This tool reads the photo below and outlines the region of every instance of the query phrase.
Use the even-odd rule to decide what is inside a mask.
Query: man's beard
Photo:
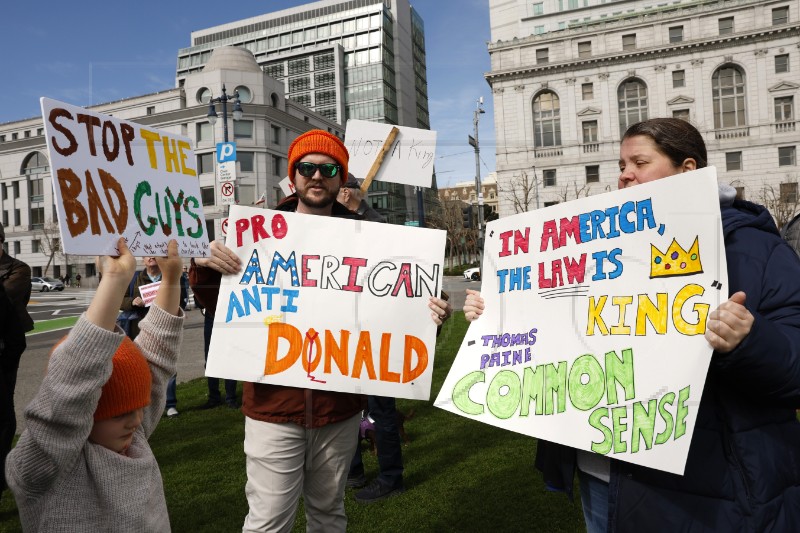
[[[325,188],[314,189],[313,194],[311,184],[308,184],[308,186],[302,189],[297,187],[297,194],[300,201],[307,206],[314,208],[324,208],[332,205],[338,195],[338,191],[332,192]],[[319,190],[325,194],[320,195]]]

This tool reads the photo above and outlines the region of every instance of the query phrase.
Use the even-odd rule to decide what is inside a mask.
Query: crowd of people
[[[735,190],[720,183],[719,194],[731,296],[709,315],[705,338],[714,350],[683,477],[539,440],[535,461],[548,487],[571,494],[574,476],[578,478],[587,531],[793,531],[800,528],[800,426],[794,410],[800,407],[800,258],[781,238],[769,213],[761,206],[736,199]],[[193,259],[187,274],[171,240],[166,257],[147,257],[140,272],[123,238],[118,241],[119,255],[98,259],[103,278],[89,307],[72,330],[54,347],[40,391],[25,411],[26,428],[5,462],[5,481],[12,487],[25,531],[107,531],[169,531],[170,525],[160,472],[147,441],[162,415],[177,416],[174,382],[189,286],[205,312],[205,350],[206,358],[222,276],[242,272],[242,260],[221,242],[212,242],[209,257]],[[367,504],[405,491],[395,399],[245,382],[240,406],[245,416],[246,496],[249,508],[242,531],[291,531],[302,495],[308,531],[346,531],[345,487],[359,487],[356,499]],[[319,129],[298,136],[288,149],[289,169],[296,193],[284,199],[276,209],[305,215],[385,221],[364,202],[358,180],[348,173],[348,152],[340,139]],[[630,127],[621,142],[619,188],[634,186],[707,166],[707,154],[701,134],[687,122],[676,119],[652,119]],[[0,251],[0,321],[15,320],[22,332],[33,327],[25,309],[30,293],[30,269]],[[5,456],[14,434],[13,381],[25,336],[10,337],[5,327],[2,348],[2,451]],[[358,447],[359,426],[365,412],[375,424],[379,475],[368,485]],[[445,295],[428,300],[430,319],[441,327],[453,310]],[[463,310],[467,321],[479,320],[486,307],[479,291],[468,291]],[[208,378],[208,408],[223,405],[218,378]],[[161,281],[154,303],[148,307],[137,292],[139,286]],[[225,380],[225,403],[238,409],[235,381]],[[128,322],[126,331],[116,318],[120,309]]]

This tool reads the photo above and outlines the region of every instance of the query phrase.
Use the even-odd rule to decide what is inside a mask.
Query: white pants
[[[244,523],[243,532],[289,532],[293,527],[300,495],[304,497],[307,532],[345,532],[347,524],[343,498],[350,464],[355,451],[361,414],[356,414],[351,419],[313,429],[306,429],[294,423],[266,423],[246,417],[244,450],[246,455],[247,480],[246,489],[249,511]]]

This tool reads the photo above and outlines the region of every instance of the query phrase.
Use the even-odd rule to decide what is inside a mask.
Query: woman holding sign
[[[580,479],[581,497],[588,531],[796,531],[800,526],[800,426],[794,410],[800,406],[800,260],[781,238],[769,212],[762,206],[736,199],[736,190],[726,184],[718,185],[731,297],[709,315],[705,337],[714,350],[697,416],[695,430],[683,477],[539,440],[536,461],[548,486],[570,493],[576,468]],[[707,151],[700,131],[681,119],[660,118],[637,123],[627,130],[621,143],[619,188],[626,188],[707,166]],[[464,309],[467,320],[477,320],[484,311],[484,301],[476,291],[468,291]]]

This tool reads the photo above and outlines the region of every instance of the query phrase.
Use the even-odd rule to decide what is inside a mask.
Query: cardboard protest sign
[[[150,307],[155,300],[157,294],[160,287],[161,281],[156,282],[140,286],[139,291],[145,307]]]
[[[245,265],[241,274],[222,277],[206,371],[208,376],[254,382],[425,400],[429,398],[437,328],[430,316],[429,298],[441,294],[445,231],[416,228],[239,206],[233,206],[229,214],[230,226],[225,245],[236,253]]]
[[[165,256],[168,240],[177,239],[180,256],[206,256],[209,244],[206,232],[195,158],[188,138],[45,98],[41,102],[63,249],[64,253],[85,255],[114,254],[119,235],[125,237],[132,253],[137,256]]]
[[[295,193],[296,189],[288,176],[282,179],[279,183],[282,191],[285,196],[289,196]]]
[[[416,186],[427,187],[431,186],[436,144],[436,131],[405,127],[395,126],[399,132],[374,180],[385,181]],[[364,179],[367,175],[392,128],[392,125],[352,119],[347,121],[345,137],[345,144],[350,155],[348,166],[349,170],[356,178]]]
[[[715,171],[712,167],[601,195],[581,199],[493,221],[487,225],[482,290],[486,308],[482,316],[471,324],[435,403],[440,408],[505,429],[673,473],[683,473],[712,350],[704,337],[707,315],[728,298],[727,273]]]

